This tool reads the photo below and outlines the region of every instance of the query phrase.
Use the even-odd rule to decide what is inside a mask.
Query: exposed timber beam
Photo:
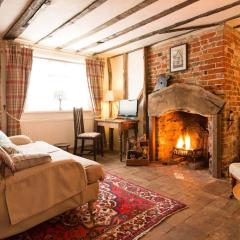
[[[225,23],[226,22],[237,18],[240,17],[240,14],[233,16],[217,22],[213,23],[198,25],[185,27],[179,28],[171,29],[167,31],[168,33],[171,32],[175,32],[189,30],[198,30],[211,27],[217,26]]]
[[[0,0],[0,7],[1,5],[2,4],[4,0]]]
[[[92,48],[99,45],[99,44],[104,43],[108,41],[118,37],[131,31],[138,28],[157,20],[158,20],[168,15],[177,11],[194,3],[200,0],[188,0],[186,1],[181,3],[163,11],[153,16],[148,18],[129,27],[122,30],[96,42],[88,45],[82,48],[77,50],[77,52],[80,52],[87,49]]]
[[[31,20],[43,6],[49,6],[47,5],[51,4],[51,0],[34,0],[36,1],[32,1],[29,6],[28,6],[24,12],[10,28],[4,36],[3,38],[9,40],[13,40],[19,36],[28,26]]]
[[[186,35],[193,32],[198,31],[196,30],[193,30],[186,32],[173,36],[170,37],[156,42],[150,44],[143,47],[132,49],[126,52],[117,54],[109,57],[110,59],[121,56],[125,53],[131,53],[144,48],[147,47],[157,44],[173,39],[178,37]],[[95,53],[93,54],[92,55],[92,56],[96,56],[102,53]]]
[[[95,53],[96,54],[100,54],[114,49],[119,48],[126,45],[148,38],[157,34],[161,34],[166,33],[171,29],[173,29],[191,22],[198,19],[212,15],[223,11],[234,7],[240,5],[240,0],[239,0],[229,4],[209,11],[198,15],[193,17],[176,23],[158,30],[153,31],[135,38],[129,40],[122,43],[109,48],[105,49],[102,51]],[[238,18],[236,17],[240,15],[236,15],[232,18]]]
[[[77,42],[86,37],[88,37],[95,33],[100,31],[108,27],[125,18],[140,10],[157,1],[159,0],[145,0],[140,3],[122,13],[118,15],[104,23],[91,30],[80,36],[58,47],[58,49],[61,49],[73,44]]]
[[[73,22],[75,22],[87,14],[94,10],[101,5],[107,1],[108,0],[96,0],[93,2],[85,8],[69,19],[58,27],[53,30],[49,33],[40,39],[36,42],[35,42],[36,44],[51,36],[55,33],[70,25],[72,25]]]

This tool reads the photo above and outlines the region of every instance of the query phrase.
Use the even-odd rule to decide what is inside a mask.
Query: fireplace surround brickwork
[[[219,126],[219,142],[221,149],[219,158],[221,163],[221,172],[226,173],[230,163],[238,159],[239,153],[239,130],[240,104],[240,35],[237,31],[230,27],[221,25],[210,29],[192,33],[175,39],[166,41],[149,47],[147,52],[148,86],[149,94],[153,91],[157,79],[160,74],[170,74],[172,77],[168,85],[172,85],[178,83],[182,83],[199,86],[212,93],[222,99],[226,103],[218,115],[212,115],[208,116],[209,128],[214,130],[214,122],[221,121],[221,126]],[[187,43],[188,47],[188,70],[174,73],[169,73],[169,48],[183,43]],[[229,111],[233,111],[234,120],[230,126],[227,120],[229,116]],[[213,144],[209,143],[209,148],[216,148]]]

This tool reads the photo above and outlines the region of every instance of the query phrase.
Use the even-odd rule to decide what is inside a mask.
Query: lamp
[[[103,101],[105,102],[109,102],[109,117],[112,118],[112,103],[115,99],[114,93],[113,90],[107,90],[107,91],[104,96]]]
[[[56,90],[54,93],[54,98],[58,100],[59,102],[59,111],[63,110],[62,109],[62,100],[64,100],[66,98],[65,93],[63,90]]]

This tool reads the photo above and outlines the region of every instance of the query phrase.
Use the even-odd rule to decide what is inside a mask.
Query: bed
[[[98,199],[99,185],[99,181],[103,180],[104,174],[101,165],[96,162],[74,155],[42,141],[32,142],[21,141],[21,137],[16,137],[11,139],[23,153],[28,153],[45,152],[50,154],[52,161],[48,163],[40,165],[17,172],[14,175],[0,181],[0,239],[8,237],[24,231],[38,224],[64,212],[84,204],[88,203],[91,211],[94,201]]]

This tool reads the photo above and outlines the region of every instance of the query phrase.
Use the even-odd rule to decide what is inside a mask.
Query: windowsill
[[[54,111],[48,110],[50,111],[27,111],[22,113],[25,114],[56,114],[67,113],[71,113],[74,111],[72,110],[60,110],[62,111],[58,110]],[[83,110],[83,112],[88,113],[92,113],[93,111],[89,109],[90,110]]]
[[[72,122],[73,118],[73,110],[66,110],[62,111],[46,111],[24,112],[22,115],[21,120],[22,122],[43,121],[48,121],[71,120]],[[84,110],[84,119],[87,120],[93,119],[94,115],[92,110]]]

